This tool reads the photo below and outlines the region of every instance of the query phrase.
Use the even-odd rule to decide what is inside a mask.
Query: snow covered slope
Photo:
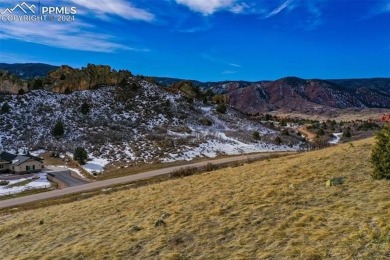
[[[222,114],[216,111],[216,105],[211,103],[189,98],[178,92],[167,91],[158,86],[135,77],[129,79],[129,85],[121,87],[101,87],[95,90],[78,91],[71,94],[60,94],[42,90],[35,90],[23,95],[0,95],[0,106],[7,101],[11,112],[0,114],[0,149],[15,150],[22,148],[33,150],[41,149],[68,152],[73,152],[76,147],[81,146],[87,150],[91,157],[105,159],[109,161],[119,161],[131,163],[138,162],[150,162],[179,160],[189,160],[199,156],[205,156],[212,157],[218,154],[236,154],[260,151],[285,150],[295,150],[299,148],[299,140],[285,139],[281,145],[274,144],[274,140],[279,133],[265,127],[259,122],[251,121],[244,115],[229,107],[226,113]],[[63,122],[65,133],[62,137],[57,138],[52,135],[52,130],[57,121]],[[89,111],[86,115],[81,112],[82,103],[88,103]],[[261,136],[261,141],[252,140],[253,131],[258,131]]]

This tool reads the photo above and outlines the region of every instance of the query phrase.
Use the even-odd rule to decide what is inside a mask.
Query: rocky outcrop
[[[385,122],[390,123],[390,114],[385,114],[381,116],[380,120],[383,122]]]
[[[19,78],[15,75],[11,74],[6,71],[0,71],[0,93],[11,94],[17,94],[21,92],[21,91],[25,92],[28,91],[28,86],[27,82],[24,81]]]
[[[117,71],[110,68],[110,66],[96,65],[89,64],[87,67],[80,69],[75,69],[69,66],[62,66],[55,70],[48,73],[48,75],[42,78],[36,79],[24,80],[15,75],[5,71],[0,71],[0,93],[11,94],[16,94],[29,91],[31,89],[44,88],[53,92],[68,93],[75,91],[93,89],[102,86],[111,86],[125,84],[132,75],[128,70],[121,70]]]
[[[51,72],[47,76],[44,81],[44,87],[55,92],[65,93],[68,92],[83,90],[93,89],[100,86],[111,86],[120,84],[128,79],[131,75],[130,71],[122,70],[118,71],[114,70],[109,66],[97,65],[93,65],[89,64],[86,68],[79,69],[75,69],[68,66],[62,66],[56,70]]]

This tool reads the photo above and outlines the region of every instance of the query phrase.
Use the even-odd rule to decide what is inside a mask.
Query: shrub
[[[19,89],[18,94],[19,95],[24,95],[25,93],[24,89],[20,88],[22,89]]]
[[[281,145],[282,141],[282,139],[278,136],[274,139],[274,143],[277,145]]]
[[[35,79],[33,82],[33,89],[39,89],[43,88],[43,81],[40,79]]]
[[[321,128],[317,131],[317,137],[325,135],[325,131]]]
[[[127,86],[128,82],[127,79],[123,78],[118,84],[118,86],[123,88]]]
[[[284,135],[288,136],[289,134],[289,133],[288,129],[283,129],[281,133],[283,135]]]
[[[55,137],[59,137],[63,136],[64,132],[64,129],[62,121],[57,121],[54,127],[52,132]]]
[[[268,114],[265,114],[264,119],[265,121],[269,121],[273,119],[272,115]]]
[[[68,87],[66,87],[65,91],[64,89],[64,94],[72,94],[72,90]]]
[[[10,182],[5,180],[1,180],[0,182],[0,186],[5,186],[9,184]]]
[[[260,133],[258,131],[254,131],[252,135],[252,138],[255,140],[260,140]]]
[[[377,133],[376,138],[376,143],[373,148],[371,157],[371,161],[374,167],[374,169],[372,173],[372,177],[376,179],[390,179],[390,124],[388,124],[383,127],[381,131]]]
[[[74,154],[73,159],[77,161],[81,164],[85,164],[86,160],[88,159],[88,155],[86,150],[85,149],[81,147],[77,147],[74,152]]]
[[[88,103],[84,102],[81,106],[81,113],[85,115],[89,113],[90,109],[90,107]]]
[[[351,133],[350,128],[345,128],[343,131],[343,135],[341,135],[345,138],[350,138],[351,137]]]
[[[227,110],[226,106],[225,104],[221,104],[217,106],[216,110],[218,113],[225,114]]]
[[[215,95],[212,97],[212,101],[217,104],[224,104],[228,103],[228,97],[229,96],[225,95],[217,94],[219,95]]]
[[[212,121],[210,121],[210,120],[206,118],[202,118],[199,120],[200,124],[201,124],[205,126],[211,126],[212,125]]]
[[[1,108],[1,113],[6,113],[10,112],[10,108],[11,109],[7,102],[3,103],[3,104]]]

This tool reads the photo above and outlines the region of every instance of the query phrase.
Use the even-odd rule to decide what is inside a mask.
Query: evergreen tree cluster
[[[388,124],[383,127],[381,131],[377,133],[376,138],[376,143],[373,148],[371,157],[371,161],[374,167],[374,169],[372,173],[372,177],[376,179],[386,179],[390,180],[390,124]]]

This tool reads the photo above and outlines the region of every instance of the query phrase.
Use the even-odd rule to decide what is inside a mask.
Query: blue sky
[[[196,0],[71,0],[61,1],[41,0],[41,6],[77,6],[76,22],[8,22],[0,21],[0,62],[12,63],[27,62],[40,62],[58,65],[65,64],[77,67],[84,66],[88,63],[107,64],[117,69],[128,69],[136,74],[194,79],[205,81],[230,80],[272,80],[287,76],[330,79],[337,78],[390,77],[390,0]],[[21,1],[1,1],[0,6],[0,13],[8,7],[12,7]],[[29,4],[37,4],[37,1],[25,1]]]

